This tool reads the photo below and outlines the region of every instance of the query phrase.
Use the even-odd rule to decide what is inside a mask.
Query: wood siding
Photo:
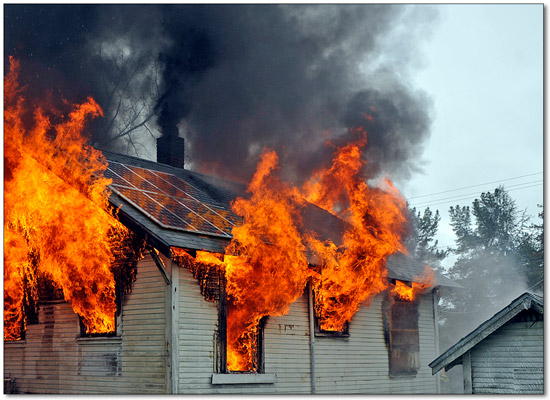
[[[215,334],[218,323],[218,304],[207,302],[201,294],[199,285],[188,269],[180,269],[180,312],[179,316],[180,338],[179,393],[189,394],[210,393],[266,393],[302,393],[306,394],[310,392],[309,335],[307,296],[302,296],[292,305],[289,315],[278,317],[269,317],[266,322],[264,332],[265,374],[277,374],[276,383],[215,385],[211,384],[213,374],[215,370]]]
[[[4,377],[16,379],[16,387],[19,392],[26,393],[166,393],[166,385],[165,302],[166,283],[152,260],[149,256],[138,263],[137,279],[132,288],[132,293],[125,296],[122,308],[122,330],[121,337],[78,338],[80,332],[78,316],[74,313],[68,303],[60,301],[41,304],[39,314],[39,324],[27,326],[26,340],[22,342],[4,342]]]
[[[212,375],[215,370],[215,333],[218,322],[218,305],[204,300],[197,282],[188,270],[180,269],[180,311],[179,316],[180,336],[179,393],[193,394],[208,393],[219,393],[306,394],[311,392],[308,300],[306,292],[292,305],[288,315],[267,318],[264,331],[264,348],[265,374],[276,374],[275,384],[251,384],[211,385]],[[330,393],[336,394],[353,393],[365,394],[412,393],[437,393],[436,377],[432,376],[428,363],[436,357],[434,341],[433,303],[430,293],[420,298],[419,309],[420,369],[415,377],[390,378],[388,366],[388,352],[384,339],[381,303],[381,296],[377,297],[370,306],[361,308],[350,323],[350,337],[315,337],[316,379],[316,390],[317,394]]]
[[[274,383],[228,384],[212,384],[212,376],[216,369],[216,336],[218,321],[218,305],[205,300],[200,291],[200,286],[188,269],[179,268],[178,292],[177,299],[179,310],[175,319],[178,328],[177,367],[171,368],[170,348],[171,344],[170,290],[151,258],[147,257],[138,264],[137,278],[132,293],[126,296],[123,303],[122,332],[119,338],[80,339],[78,318],[66,302],[47,303],[41,306],[39,324],[28,326],[26,342],[4,343],[4,369],[6,378],[15,378],[18,391],[28,393],[166,393],[171,391],[171,372],[177,373],[177,392],[185,394],[214,393],[255,394],[307,394],[311,392],[308,297],[306,292],[291,306],[289,315],[267,318],[264,330],[264,361],[266,377],[275,377]],[[420,298],[419,313],[420,369],[415,377],[390,378],[388,367],[388,352],[384,338],[381,295],[377,297],[370,306],[361,308],[349,324],[350,337],[315,337],[316,379],[316,393],[346,394],[436,393],[436,379],[426,365],[436,357],[434,341],[433,302],[429,294]]]
[[[509,323],[500,328],[471,350],[471,364],[473,393],[490,394],[543,394],[543,321],[538,322],[519,322]]]
[[[369,307],[362,307],[355,315],[349,325],[350,338],[316,337],[316,387],[319,394],[327,393],[390,394],[415,394],[436,393],[436,377],[432,376],[431,371],[427,365],[435,356],[433,312],[431,294],[419,297],[419,330],[420,352],[420,368],[416,376],[389,377],[388,350],[384,339],[382,307],[382,295],[377,296]]]

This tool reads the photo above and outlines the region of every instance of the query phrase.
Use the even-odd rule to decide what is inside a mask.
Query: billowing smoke
[[[153,137],[178,134],[186,139],[186,163],[196,169],[244,181],[251,176],[261,151],[266,146],[278,151],[287,178],[298,181],[328,161],[333,150],[327,140],[335,145],[356,138],[350,128],[362,126],[368,134],[367,158],[369,178],[382,171],[396,178],[407,178],[417,167],[423,144],[430,134],[431,106],[429,99],[410,85],[409,66],[418,64],[417,46],[428,32],[416,29],[437,19],[437,14],[431,6],[336,5],[5,5],[5,53],[20,58],[30,85],[59,90],[67,97],[93,95],[106,112],[106,118],[94,127],[93,143],[99,147],[154,158]]]

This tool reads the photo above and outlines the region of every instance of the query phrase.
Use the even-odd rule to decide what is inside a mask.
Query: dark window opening
[[[114,319],[116,328],[112,331],[103,333],[86,333],[86,327],[79,316],[80,332],[80,337],[112,337],[121,335],[121,325],[122,304],[124,296],[132,292],[132,286],[136,279],[137,275],[137,267],[138,261],[142,259],[146,253],[146,242],[143,237],[130,231],[128,235],[125,235],[122,241],[113,249],[114,255],[114,260],[110,267],[113,274],[115,285],[115,303],[116,309]]]
[[[349,331],[349,322],[345,322],[344,326],[342,330],[336,331],[326,330],[321,328],[317,314],[315,314],[315,336],[318,337],[348,337],[350,336]]]
[[[418,318],[419,317],[417,303],[401,300],[392,296],[389,300],[389,315],[387,319],[387,335],[386,339],[388,343],[389,364],[390,376],[398,376],[415,375],[420,368]]]
[[[251,362],[251,369],[240,371],[233,371],[228,369],[228,354],[227,337],[228,333],[227,330],[228,302],[225,289],[226,283],[224,274],[220,274],[219,281],[219,314],[217,338],[217,343],[216,372],[224,374],[229,373],[235,374],[242,373],[265,373],[264,356],[264,326],[268,317],[264,317],[260,320],[257,332],[253,337],[253,354]]]
[[[80,316],[79,317],[80,337],[86,338],[99,337],[114,337],[119,335],[119,331],[117,328],[119,324],[118,325],[118,320],[116,316],[115,317],[115,328],[113,331],[101,333],[87,333],[86,331],[87,329]]]
[[[313,291],[312,296],[313,300],[314,318],[314,328],[316,337],[350,337],[349,330],[349,323],[347,320],[344,324],[343,328],[340,330],[327,330],[322,328],[320,323],[320,319],[317,310],[315,296],[315,291]]]

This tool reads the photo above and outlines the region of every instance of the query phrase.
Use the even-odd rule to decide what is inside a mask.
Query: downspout
[[[312,279],[310,278],[308,285],[309,318],[310,348],[310,363],[311,385],[311,393],[314,394],[316,393],[316,384],[315,361],[315,329],[314,325],[315,321],[314,309],[313,304]]]

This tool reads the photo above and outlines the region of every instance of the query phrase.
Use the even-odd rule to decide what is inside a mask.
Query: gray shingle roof
[[[139,230],[147,236],[148,241],[164,254],[169,256],[170,246],[198,250],[204,250],[223,253],[225,248],[231,239],[206,233],[171,229],[160,225],[122,197],[113,192],[110,196],[109,201],[114,207],[119,208],[119,219],[131,229]],[[130,166],[168,173],[176,176],[203,192],[219,206],[229,210],[231,201],[237,197],[245,195],[246,187],[240,184],[191,171],[139,158],[103,151],[107,161],[115,162]],[[314,205],[310,204],[302,210],[302,216],[304,226],[318,233],[323,240],[331,239],[335,244],[341,244],[341,238],[346,226],[346,222]],[[423,274],[425,266],[406,255],[398,253],[388,258],[388,277],[406,281],[413,281]],[[437,274],[436,277],[438,285],[454,287],[462,287],[449,279]]]
[[[498,329],[508,322],[523,310],[533,309],[543,315],[543,298],[528,292],[525,292],[493,316],[464,337],[433,361],[429,365],[433,374],[444,368],[448,369],[457,364],[461,356]]]
[[[423,275],[426,265],[403,253],[396,253],[389,257],[387,263],[388,277],[404,281],[413,281],[417,278]],[[435,275],[437,286],[444,286],[454,288],[462,288],[464,287],[455,282],[436,271],[435,270]]]

